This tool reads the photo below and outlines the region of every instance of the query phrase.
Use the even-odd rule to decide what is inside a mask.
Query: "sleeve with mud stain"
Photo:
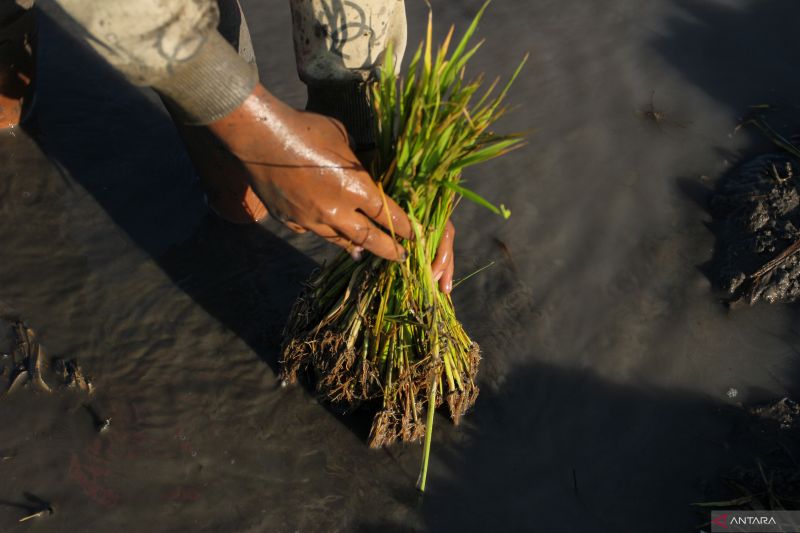
[[[206,124],[222,118],[238,107],[252,91],[259,79],[255,65],[245,60],[218,31],[219,9],[216,0],[56,0],[57,4],[77,23],[79,34],[104,58],[136,85],[152,86],[172,105],[184,122],[191,124]]]

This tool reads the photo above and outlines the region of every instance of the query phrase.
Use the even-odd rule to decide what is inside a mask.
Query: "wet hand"
[[[244,165],[251,185],[272,216],[294,231],[300,233],[311,231],[346,250],[357,259],[366,250],[386,259],[398,261],[405,259],[406,252],[391,234],[409,240],[413,235],[409,217],[392,199],[382,193],[367,171],[363,168],[349,146],[347,133],[342,124],[332,118],[293,109],[274,97],[259,84],[242,105],[227,116],[209,125],[210,129]],[[432,265],[433,274],[443,292],[449,293],[452,288],[454,226],[448,221]]]
[[[380,190],[350,149],[346,130],[338,121],[324,116],[292,109],[275,98],[259,85],[251,96],[235,112],[208,126],[247,168],[252,187],[272,215],[296,232],[310,231],[347,250],[357,258],[363,249],[389,260],[404,260],[406,252],[390,233],[408,239],[412,234],[409,219],[400,207]]]

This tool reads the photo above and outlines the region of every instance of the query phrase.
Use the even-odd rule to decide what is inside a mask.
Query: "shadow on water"
[[[429,481],[430,491],[421,503],[410,487],[396,497],[420,508],[428,531],[486,531],[599,532],[646,531],[650,533],[689,532],[708,522],[708,512],[689,506],[693,502],[712,501],[739,495],[725,490],[721,479],[739,465],[752,465],[756,456],[768,467],[786,457],[781,447],[796,446],[798,442],[780,430],[776,421],[758,421],[735,406],[723,404],[707,397],[683,391],[647,389],[609,383],[584,373],[537,364],[514,370],[500,393],[484,393],[464,427],[454,428],[440,416],[434,442],[434,474]],[[406,524],[390,523],[361,524],[361,531],[408,531]]]
[[[148,254],[171,279],[209,313],[248,344],[276,372],[281,329],[301,283],[315,266],[314,262],[260,225],[240,226],[230,224],[209,213],[193,169],[172,121],[154,97],[130,85],[92,53],[64,32],[52,19],[40,12],[40,34],[45,35],[40,52],[35,137],[47,155],[94,198],[111,218],[139,248]]]
[[[238,225],[225,222],[209,211],[192,165],[174,125],[155,95],[132,86],[50,18],[49,13],[39,13],[40,31],[44,38],[40,49],[36,114],[29,130],[46,154],[95,199],[140,250],[148,254],[169,278],[207,312],[248,345],[277,375],[283,327],[302,284],[318,264],[261,225]],[[344,415],[331,407],[329,412],[361,440],[366,440],[371,424],[371,413],[366,411]],[[305,389],[312,394],[311,385],[304,383]]]

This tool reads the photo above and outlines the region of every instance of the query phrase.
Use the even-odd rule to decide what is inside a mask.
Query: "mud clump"
[[[761,406],[756,407],[749,410],[750,413],[763,419],[777,422],[781,430],[791,430],[797,435],[800,431],[800,404],[788,398],[784,398],[776,402]]]
[[[788,303],[800,300],[800,194],[800,161],[788,155],[771,154],[758,157],[740,166],[721,183],[711,201],[711,211],[717,221],[718,233],[717,255],[714,269],[720,286],[728,292],[730,304],[743,303],[752,305],[761,300],[771,303]]]

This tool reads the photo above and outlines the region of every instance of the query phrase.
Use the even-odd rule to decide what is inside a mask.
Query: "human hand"
[[[252,187],[272,215],[296,232],[311,231],[357,256],[365,249],[388,260],[403,260],[407,252],[389,233],[408,239],[412,236],[409,218],[392,199],[382,193],[350,149],[346,130],[338,121],[324,116],[292,109],[275,98],[259,85],[251,96],[236,110],[224,118],[211,124],[210,128],[246,167]]]
[[[407,239],[413,236],[408,216],[395,202],[381,191],[350,149],[346,130],[337,120],[325,116],[296,110],[279,101],[258,84],[254,91],[239,108],[224,118],[209,125],[210,129],[242,163],[247,171],[251,186],[273,216],[295,232],[301,233],[310,231],[345,249],[358,260],[364,249],[388,260],[403,261],[407,253],[391,234]],[[454,227],[448,222],[432,265],[433,273],[443,291],[448,292],[452,286]]]

